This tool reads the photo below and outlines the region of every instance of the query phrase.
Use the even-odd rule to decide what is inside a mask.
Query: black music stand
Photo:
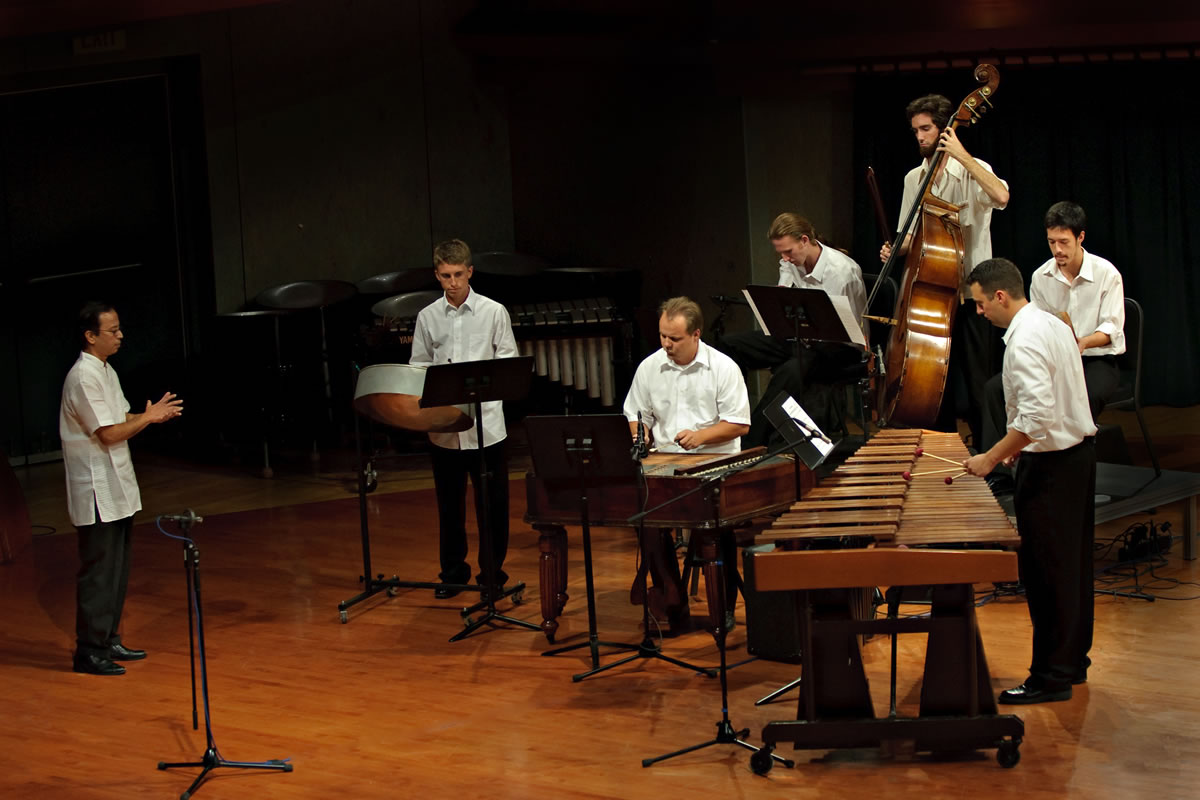
[[[273,759],[261,762],[244,762],[225,760],[217,748],[212,728],[207,677],[206,653],[201,600],[199,553],[194,541],[187,535],[193,523],[203,521],[189,509],[176,518],[181,530],[181,535],[177,537],[183,542],[184,560],[189,616],[189,639],[192,676],[192,713],[193,729],[197,728],[196,695],[196,642],[198,647],[201,681],[201,694],[203,702],[206,732],[206,748],[199,762],[158,762],[157,766],[159,770],[188,767],[202,767],[201,772],[181,796],[181,800],[188,800],[213,769],[224,767],[246,769],[275,770],[285,772],[293,772],[293,765],[287,760]]]
[[[793,342],[798,346],[801,342],[818,341],[858,344],[835,307],[831,298],[824,290],[792,287],[755,285],[751,284],[743,290],[759,323],[767,335]]]
[[[606,642],[598,639],[596,616],[588,492],[589,488],[626,487],[633,493],[638,485],[641,471],[640,462],[631,452],[628,422],[622,414],[601,415],[528,417],[525,421],[535,473],[549,484],[554,476],[566,484],[573,475],[579,488],[589,626],[589,641],[542,652],[542,656],[553,656],[584,647],[590,647],[593,669],[571,676],[575,682],[639,658],[657,658],[712,677],[711,671],[664,655],[651,638],[645,572],[641,570],[638,580],[642,581],[644,638],[640,644]],[[599,647],[635,651],[633,655],[603,666],[599,664]],[[645,563],[642,529],[641,524],[637,527],[639,548]]]
[[[866,339],[862,334],[861,321],[835,306],[832,297],[823,290],[776,286],[749,285],[743,291],[759,324],[767,335],[792,343],[793,357],[800,361],[802,348],[808,349],[812,359],[804,370],[807,381],[813,370],[825,373],[816,382],[837,385],[849,378],[861,380],[866,377]],[[862,415],[864,432],[868,430],[867,412],[860,388],[859,408]],[[823,343],[824,347],[814,348],[809,343]],[[857,367],[856,373],[846,373],[851,366]]]
[[[451,643],[464,638],[481,626],[498,620],[539,632],[540,626],[497,613],[495,605],[497,600],[523,591],[523,584],[506,590],[496,586],[496,567],[493,556],[490,517],[490,503],[487,490],[488,474],[483,451],[485,445],[481,403],[495,401],[515,401],[528,396],[532,380],[534,358],[530,356],[440,364],[428,367],[420,404],[421,408],[469,404],[473,406],[476,427],[480,480],[478,489],[483,513],[477,521],[480,552],[484,569],[484,587],[481,601],[464,609],[461,613],[466,625],[464,630],[450,638]],[[474,612],[487,609],[479,619],[471,620]]]

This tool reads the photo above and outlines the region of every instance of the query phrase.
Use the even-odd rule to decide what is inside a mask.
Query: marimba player
[[[1024,295],[1023,279],[1016,265],[1005,259],[990,259],[975,267],[968,279],[977,312],[999,328],[1006,328],[1002,376],[1007,416],[1007,433],[992,448],[963,462],[963,468],[973,475],[986,476],[1000,463],[1016,463],[1015,507],[1020,538],[1019,569],[1033,628],[1032,660],[1029,677],[1021,685],[1000,693],[1000,703],[1027,704],[1071,699],[1072,685],[1086,682],[1093,628],[1093,581],[1094,495],[1096,475],[1095,433],[1078,345],[1070,328],[1059,319],[1029,303]]]

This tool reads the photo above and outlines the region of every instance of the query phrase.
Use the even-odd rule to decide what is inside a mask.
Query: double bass
[[[958,309],[964,248],[958,213],[960,207],[933,196],[930,184],[948,155],[940,150],[935,155],[919,191],[919,200],[914,203],[891,249],[891,254],[870,294],[868,308],[897,259],[908,232],[913,235],[905,256],[902,280],[893,317],[884,373],[879,392],[878,409],[881,425],[896,424],[918,427],[931,427],[937,418],[945,391],[955,314]],[[999,83],[999,72],[992,64],[979,64],[973,75],[981,85],[963,100],[949,124],[953,128],[977,122],[988,108]]]

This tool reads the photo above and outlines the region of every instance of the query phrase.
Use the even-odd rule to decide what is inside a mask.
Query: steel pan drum
[[[423,291],[412,292],[396,295],[376,302],[371,309],[374,315],[387,319],[415,319],[420,311],[432,303],[445,293],[440,290],[427,290]]]
[[[424,367],[400,364],[378,364],[363,368],[358,376],[353,403],[356,411],[378,422],[412,431],[446,433],[468,430],[474,424],[465,406],[448,406],[425,408],[419,406],[426,371]]]

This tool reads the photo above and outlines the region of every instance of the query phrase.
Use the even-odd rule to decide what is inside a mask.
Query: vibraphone
[[[895,738],[913,741],[915,751],[996,748],[1001,765],[1012,766],[1018,761],[1023,724],[1015,715],[998,715],[975,616],[973,583],[1017,581],[1016,554],[991,548],[1017,545],[1019,536],[981,478],[939,471],[951,465],[918,456],[918,450],[960,463],[969,456],[958,435],[917,431],[882,431],[757,538],[761,543],[774,542],[777,550],[751,555],[754,586],[760,591],[795,591],[799,609],[802,677],[797,719],[769,723],[762,732],[766,747],[751,758],[756,772],[770,770],[769,750],[782,741],[807,749],[874,746]],[[895,707],[895,639],[892,643],[891,708],[887,717],[876,718],[862,661],[859,633],[929,633],[918,717],[899,717]],[[893,602],[885,619],[866,618],[861,605],[862,587],[931,586],[930,616],[899,619]],[[952,545],[961,549],[924,549]]]
[[[522,355],[534,356],[537,375],[562,385],[564,389],[586,390],[590,398],[597,399],[606,407],[614,405],[615,399],[614,357],[619,354],[628,362],[632,333],[631,326],[607,297],[510,305],[509,311],[514,333]],[[619,345],[620,353],[615,352],[615,341]]]

